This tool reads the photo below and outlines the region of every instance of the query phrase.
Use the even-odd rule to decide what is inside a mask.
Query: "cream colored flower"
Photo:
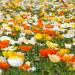
[[[25,30],[25,34],[29,35],[33,33],[32,32],[31,30]]]
[[[69,44],[65,43],[65,48],[70,48],[71,50],[72,44]]]
[[[57,55],[51,55],[49,54],[48,56],[50,60],[50,61],[55,63],[60,62],[60,57]]]
[[[51,41],[46,41],[46,45],[50,48],[57,48],[58,46],[58,44],[50,42]]]
[[[36,43],[36,41],[33,36],[30,40],[28,40],[29,43],[33,45],[37,44]]]

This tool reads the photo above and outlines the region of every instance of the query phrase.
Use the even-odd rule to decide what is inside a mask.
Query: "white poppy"
[[[22,65],[24,61],[20,58],[8,58],[8,60],[7,60],[10,66],[17,67]]]
[[[72,46],[72,44],[69,44],[65,43],[65,48],[71,48]]]
[[[64,34],[63,36],[66,38],[71,38],[75,36],[75,34]]]
[[[33,36],[28,42],[33,45],[37,44],[36,43],[36,41]]]
[[[61,24],[61,27],[66,28],[68,28],[69,23],[68,25],[68,23],[65,23]]]
[[[23,43],[25,39],[25,37],[19,37],[18,40],[19,43]]]

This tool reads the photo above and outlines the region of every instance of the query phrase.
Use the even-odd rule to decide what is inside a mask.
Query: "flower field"
[[[0,75],[75,75],[75,1],[73,0],[58,0],[60,1],[54,0],[0,0]]]

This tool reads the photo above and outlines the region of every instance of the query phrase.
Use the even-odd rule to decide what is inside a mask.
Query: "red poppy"
[[[61,61],[66,62],[75,62],[75,56],[67,56],[59,55],[59,56],[61,60]]]
[[[8,69],[9,68],[9,64],[5,62],[0,62],[0,68],[3,69]]]
[[[42,33],[47,34],[48,34],[49,30],[48,29],[44,29],[43,28]]]
[[[24,51],[28,51],[33,48],[31,47],[33,46],[26,46],[22,45],[24,46],[19,46],[19,50],[20,49]]]
[[[58,53],[58,57],[59,56],[61,61],[65,62],[65,59],[63,55],[59,55]]]
[[[15,22],[13,21],[15,20],[11,19],[7,22]]]
[[[47,54],[56,54],[57,52],[57,50],[48,48],[44,48],[39,50],[41,51],[39,52],[41,56],[45,56],[45,57],[49,55]]]
[[[57,33],[53,30],[44,29],[43,28],[42,33],[47,34],[51,36],[55,36],[56,34]]]
[[[42,23],[42,20],[40,19],[37,20],[38,23]]]
[[[37,22],[37,26],[39,27],[43,27],[42,20],[39,19]]]
[[[29,29],[31,27],[25,24],[23,24],[24,29]]]
[[[56,34],[57,33],[53,30],[49,30],[48,34],[51,36],[55,36]]]
[[[71,62],[75,62],[75,56],[73,56],[71,60]]]
[[[2,40],[4,41],[0,41],[0,48],[4,48],[8,46],[9,44],[9,40]]]
[[[54,26],[50,24],[48,24],[44,26],[46,27],[44,28],[53,28]]]
[[[65,12],[62,11],[58,12],[58,15],[64,15],[64,13]]]

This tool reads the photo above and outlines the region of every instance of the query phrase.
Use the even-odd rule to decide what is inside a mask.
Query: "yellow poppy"
[[[43,34],[39,33],[36,33],[34,36],[34,37],[36,40],[40,40],[43,39]]]

